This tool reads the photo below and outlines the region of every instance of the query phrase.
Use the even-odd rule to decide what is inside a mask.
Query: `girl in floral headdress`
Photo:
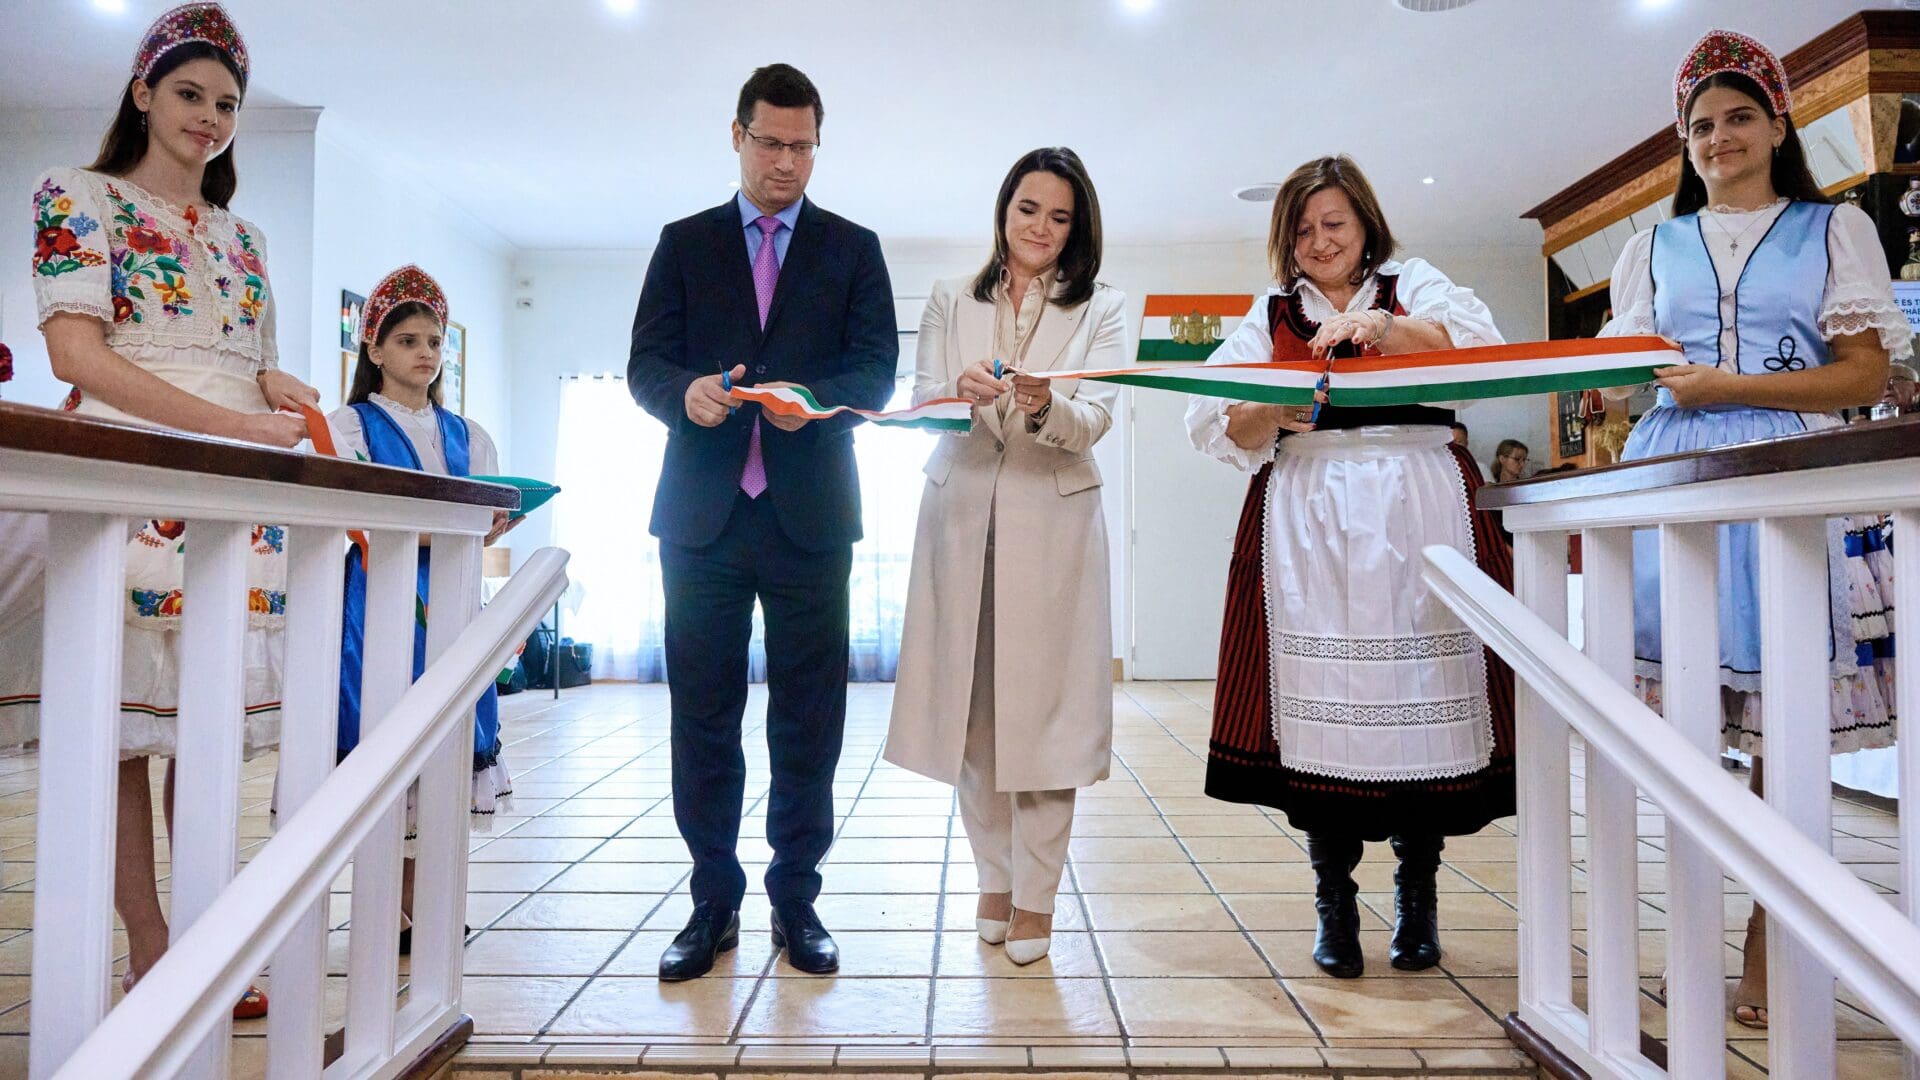
[[[227,208],[237,186],[233,144],[249,75],[247,47],[224,10],[216,3],[193,3],[166,12],[143,35],[115,118],[92,166],[54,170],[42,177],[33,193],[35,244],[31,262],[40,322],[54,373],[73,387],[65,407],[82,414],[291,448],[305,436],[303,421],[280,411],[317,401],[317,393],[277,367],[274,300],[262,231]],[[178,634],[181,609],[182,522],[151,521],[128,544],[115,902],[129,935],[128,985],[142,976],[167,948],[168,933],[155,882],[148,756],[173,756],[180,676]],[[245,650],[245,751],[250,757],[277,745],[285,567],[280,527],[255,529]],[[0,644],[0,745],[20,744],[39,735],[38,616],[17,621]],[[266,998],[251,989],[234,1014],[243,1019],[265,1014]],[[171,807],[173,768],[169,761],[165,794]]]
[[[1637,423],[1621,457],[1628,461],[1837,426],[1836,410],[1877,401],[1887,381],[1890,360],[1911,356],[1911,332],[1892,295],[1888,265],[1873,222],[1855,206],[1830,204],[1812,177],[1793,120],[1785,67],[1763,45],[1742,35],[1716,29],[1691,49],[1675,77],[1676,126],[1684,152],[1670,220],[1631,238],[1611,275],[1613,318],[1601,336],[1662,334],[1681,343],[1689,365],[1667,369],[1659,379],[1658,404]],[[1866,561],[1845,556],[1847,523],[1830,522],[1829,654],[1832,752],[1845,752],[1892,743],[1891,689],[1880,677],[1892,617]],[[1761,791],[1760,660],[1755,533],[1748,523],[1720,527],[1718,593],[1724,745],[1753,755],[1752,789]],[[1661,650],[1657,537],[1644,531],[1635,536],[1635,628],[1638,677],[1650,703],[1660,704]],[[1757,905],[1748,923],[1743,974],[1734,999],[1734,1019],[1749,1028],[1766,1026],[1765,915]]]
[[[346,404],[329,415],[342,454],[379,464],[457,477],[498,474],[498,454],[490,435],[478,424],[442,407],[442,350],[448,311],[445,295],[436,280],[414,265],[393,270],[376,285],[364,306],[360,352]],[[348,552],[337,752],[343,759],[359,742],[367,577],[358,550]],[[491,814],[497,797],[511,791],[506,771],[500,762],[497,696],[489,685],[478,704],[475,717],[473,810]],[[429,612],[429,550],[423,546],[418,558],[417,593],[420,614]],[[412,673],[416,679],[425,668],[425,618],[415,624]],[[410,911],[414,863],[407,859],[403,881],[403,905]],[[502,510],[485,542],[490,544],[513,527]],[[410,928],[401,932],[401,952],[410,951]]]

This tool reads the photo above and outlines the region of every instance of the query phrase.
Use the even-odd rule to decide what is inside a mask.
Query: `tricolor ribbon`
[[[1303,406],[1314,404],[1314,392],[1323,382],[1333,407],[1372,407],[1424,404],[1629,386],[1651,381],[1656,369],[1684,364],[1679,345],[1660,336],[1636,336],[1489,346],[1337,360],[1330,365],[1318,361],[1032,372],[1033,378],[1084,379],[1239,400]]]
[[[962,398],[939,398],[909,409],[886,412],[855,409],[845,406],[824,407],[804,387],[792,386],[772,388],[733,386],[728,393],[737,401],[758,403],[765,410],[779,415],[804,417],[809,420],[824,420],[842,413],[851,413],[879,426],[915,428],[924,430],[965,432],[971,428],[972,403]]]
[[[1314,406],[1316,389],[1326,389],[1330,406],[1354,408],[1427,404],[1631,386],[1652,381],[1656,370],[1686,363],[1678,344],[1657,335],[1551,341],[1321,361],[1132,367],[1123,369],[1021,372],[1033,378],[1106,382],[1242,401]],[[821,406],[805,388],[733,387],[730,392],[736,400],[757,402],[774,413],[823,419],[848,411],[879,425],[963,432],[971,427],[972,402],[958,398],[936,399],[913,409],[885,412]]]
[[[303,404],[299,408],[307,426],[310,440],[316,452],[325,456],[346,458],[350,460],[365,460],[340,453],[333,439],[331,427],[325,416],[312,406]],[[369,543],[365,532],[356,529],[348,530],[348,536],[359,551],[363,570],[368,564]]]

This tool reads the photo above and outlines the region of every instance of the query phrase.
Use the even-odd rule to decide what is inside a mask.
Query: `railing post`
[[[123,632],[126,606],[125,561],[128,531],[125,517],[58,513],[49,515],[42,650],[38,812],[36,830],[32,995],[35,1013],[29,1036],[30,1078],[45,1080],[76,1050],[107,1014],[112,961],[113,881],[116,828]]]
[[[1898,791],[1900,805],[1908,810],[1899,817],[1901,861],[1900,892],[1909,921],[1920,924],[1920,826],[1915,823],[1920,807],[1920,656],[1912,648],[1895,654],[1896,713],[1898,726]],[[1920,619],[1920,511],[1900,511],[1893,516],[1895,580],[1894,619],[1900,620],[1904,608],[1908,620]],[[1920,1048],[1909,1046],[1904,1051],[1906,1080],[1920,1080]],[[1920,629],[1912,629],[1909,641],[1920,639]],[[1904,545],[1898,541],[1901,536],[1908,538]],[[1909,620],[1910,629],[1920,625]]]
[[[244,644],[249,620],[247,569],[251,546],[251,525],[231,522],[190,521],[185,537],[184,602],[180,648],[180,704],[177,726],[176,791],[171,884],[170,941],[175,943],[215,901],[235,873],[245,710]],[[227,1075],[231,1018],[224,1015],[195,1053],[192,1076],[218,1078]]]
[[[286,632],[278,800],[281,822],[291,822],[335,765],[343,593],[344,530],[336,527],[295,527],[289,530]],[[312,905],[274,954],[272,1010],[269,1015],[268,1080],[315,1080],[322,1075],[327,938],[327,899],[324,895]]]
[[[1669,1071],[1672,1076],[1710,1080],[1725,1076],[1722,870],[1697,838],[1678,826],[1671,815],[1666,817],[1668,868],[1667,972]],[[1713,591],[1702,585],[1718,581],[1718,530],[1711,522],[1661,525],[1659,539],[1663,717],[1707,759],[1717,761],[1720,755],[1721,701],[1719,673],[1718,610]]]
[[[1757,523],[1765,800],[1822,850],[1831,850],[1829,611],[1827,523],[1823,518],[1764,518]],[[1768,920],[1767,953],[1769,980],[1769,1061],[1771,1074],[1797,1080],[1832,1077],[1836,1072],[1834,977],[1816,955],[1777,920]],[[1850,649],[1850,640],[1836,645]]]
[[[1569,726],[1524,679],[1516,682],[1516,774],[1526,779],[1518,784],[1519,964],[1519,1000],[1523,1009],[1571,1009],[1571,794]],[[1567,625],[1568,533],[1556,531],[1515,533],[1515,591],[1517,599],[1563,634]]]
[[[469,840],[474,725],[469,715],[460,717],[422,775],[420,784],[418,861],[416,874],[410,1002],[451,1007],[459,1004],[463,969],[464,923]],[[429,592],[431,607],[427,635],[427,663],[431,667],[472,620],[479,605],[481,537],[437,533],[433,538],[433,554]]]
[[[399,929],[405,808],[404,798],[392,805],[354,854],[345,1060],[357,1067],[387,1059],[394,1050],[398,972],[397,938]],[[371,533],[360,720],[362,741],[381,724],[410,684],[417,597],[418,532],[381,530]]]
[[[1598,1058],[1625,1058],[1639,1055],[1637,840],[1636,790],[1630,778],[1588,744],[1585,755],[1589,889],[1588,918],[1590,1049]],[[1610,677],[1629,687],[1633,684],[1633,618],[1632,531],[1624,528],[1585,530],[1582,535],[1585,652]]]

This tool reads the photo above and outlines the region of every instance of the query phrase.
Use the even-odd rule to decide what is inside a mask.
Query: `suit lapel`
[[[1050,297],[1041,315],[1025,357],[1024,367],[1031,371],[1043,371],[1055,369],[1062,357],[1065,348],[1071,340],[1090,307],[1090,301],[1066,310],[1053,305]]]
[[[955,358],[959,367],[950,373],[956,378],[967,367],[982,360],[990,362],[994,359],[993,328],[995,305],[974,299],[969,286],[957,295],[957,310],[954,317],[958,347]],[[976,413],[983,413],[986,425],[996,440],[1003,440],[1001,420],[996,404],[978,407]]]
[[[751,261],[747,256],[737,201],[730,200],[713,211],[712,220],[715,247],[724,262],[736,268],[727,275],[730,292],[740,315],[752,329],[756,346],[762,341],[762,331],[759,324],[757,298],[753,281]]]
[[[785,258],[782,262],[761,341],[764,346],[765,335],[770,333],[786,305],[787,298],[802,287],[802,283],[812,275],[820,250],[820,233],[822,225],[810,200],[803,200],[792,233]],[[748,269],[749,295],[752,295],[751,268]],[[757,297],[754,315],[757,322]]]

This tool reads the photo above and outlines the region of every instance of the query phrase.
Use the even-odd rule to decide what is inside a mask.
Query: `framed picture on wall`
[[[363,296],[343,289],[341,293],[340,318],[340,347],[343,352],[357,353],[360,343],[362,316],[366,301]]]
[[[465,415],[466,352],[464,326],[449,319],[443,344],[442,387],[443,406],[461,416]]]
[[[1580,414],[1579,407],[1582,395],[1578,393],[1554,393],[1552,397],[1554,404],[1559,461],[1582,457],[1587,451],[1586,419]]]

